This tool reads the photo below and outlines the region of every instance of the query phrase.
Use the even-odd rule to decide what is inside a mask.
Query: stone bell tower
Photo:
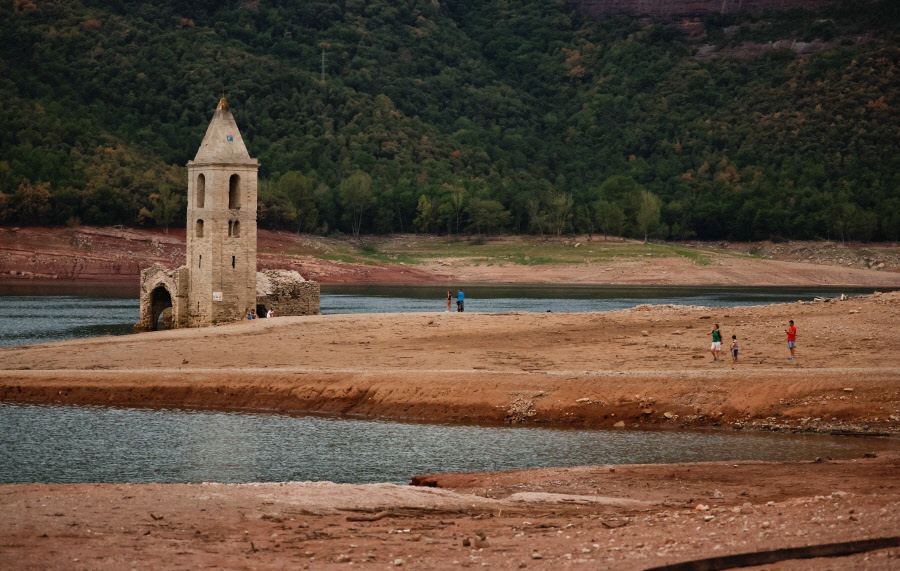
[[[186,262],[189,282],[186,303],[186,326],[193,327],[240,319],[256,306],[257,188],[258,161],[250,157],[227,102],[223,96],[219,103],[194,160],[188,162],[187,242]]]
[[[315,315],[319,313],[320,290],[317,282],[306,280],[297,271],[268,269],[257,274],[257,189],[258,161],[250,157],[224,96],[219,103],[194,160],[188,162],[186,265],[170,270],[158,263],[141,271],[140,292],[140,319],[134,329],[141,331],[189,327],[200,327],[243,319],[252,308],[261,316],[270,308],[279,316]]]

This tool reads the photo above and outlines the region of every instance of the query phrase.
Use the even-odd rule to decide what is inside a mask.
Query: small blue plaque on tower
[[[232,135],[228,135],[226,138],[228,142],[233,142],[234,138]]]

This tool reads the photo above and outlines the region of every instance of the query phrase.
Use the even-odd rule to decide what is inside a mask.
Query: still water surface
[[[665,432],[618,431],[433,425],[328,417],[262,413],[27,405],[0,403],[0,483],[150,483],[329,481],[342,483],[407,482],[411,476],[444,471],[486,471],[561,466],[639,463],[665,463],[722,460],[811,460],[817,457],[854,458],[873,451],[900,450],[900,439],[868,439],[814,435],[685,431]]]
[[[724,307],[810,300],[817,296],[833,296],[872,293],[872,288],[717,287],[645,286],[494,285],[464,287],[466,294],[466,310],[470,312],[497,312],[516,311],[539,312],[574,312],[607,311],[632,307],[645,303],[693,305]],[[15,283],[0,285],[0,347],[100,336],[130,334],[140,314],[136,286],[71,285]],[[322,286],[321,309],[322,314],[415,312],[444,311],[447,286],[411,286],[355,285],[353,286]]]

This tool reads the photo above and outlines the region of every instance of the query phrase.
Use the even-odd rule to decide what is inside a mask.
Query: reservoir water
[[[900,450],[900,439],[861,439],[815,435],[693,431],[651,432],[428,425],[316,416],[236,412],[23,405],[0,403],[0,483],[237,482],[306,480],[362,483],[383,481],[405,483],[411,476],[442,471],[480,471],[596,464],[657,463],[726,460],[811,460],[817,457],[850,458],[884,450]],[[809,300],[815,297],[872,293],[872,288],[822,288],[616,286],[478,285],[465,288],[468,312],[534,311],[539,312],[609,311],[649,303],[723,307]],[[139,310],[136,287],[20,283],[0,284],[0,347],[79,338],[130,334]],[[323,286],[321,305],[323,314],[442,311],[448,286],[363,286]]]
[[[858,295],[872,293],[873,288],[776,287],[604,286],[540,285],[479,285],[465,286],[467,312],[498,312],[515,311],[538,312],[576,312],[617,310],[647,303],[724,307],[810,300],[817,296]],[[91,284],[81,285],[16,282],[0,284],[0,347],[100,336],[131,334],[140,312],[136,286]],[[451,288],[455,295],[457,287],[435,286],[354,285],[354,286],[322,286],[321,309],[322,314],[415,312],[444,311],[447,290]]]
[[[619,431],[432,425],[318,416],[236,412],[27,405],[0,403],[0,484],[25,483],[149,483],[328,481],[341,483],[408,482],[411,476],[444,471],[485,471],[560,466],[736,460],[812,460],[817,457],[858,458],[866,453],[900,449],[900,439],[705,431]]]

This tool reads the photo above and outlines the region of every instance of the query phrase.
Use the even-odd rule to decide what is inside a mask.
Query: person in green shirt
[[[714,327],[711,332],[712,342],[710,351],[713,357],[713,363],[718,363],[721,350],[721,346],[722,338],[721,332],[719,328],[719,324],[714,324]]]

